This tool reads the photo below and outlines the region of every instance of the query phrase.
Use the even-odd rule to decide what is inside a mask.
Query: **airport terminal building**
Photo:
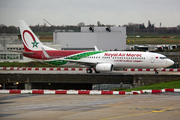
[[[94,50],[94,46],[96,46],[101,50],[112,50],[116,49],[121,50],[125,50],[126,48],[126,27],[81,27],[81,32],[61,32],[57,30],[53,33],[53,43],[56,44],[61,44],[61,48],[65,50]]]

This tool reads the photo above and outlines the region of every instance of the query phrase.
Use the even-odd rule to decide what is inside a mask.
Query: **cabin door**
[[[154,63],[155,61],[155,56],[153,55],[151,55],[151,63]]]

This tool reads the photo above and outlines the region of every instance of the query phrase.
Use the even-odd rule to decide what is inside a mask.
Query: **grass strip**
[[[141,90],[150,89],[151,90],[152,89],[157,90],[169,88],[173,88],[180,89],[180,80],[175,80],[177,81],[164,82],[156,84],[149,85],[145,86],[138,87],[130,89],[121,89],[123,88],[113,89],[116,91],[124,91],[128,92],[133,91],[137,91]]]

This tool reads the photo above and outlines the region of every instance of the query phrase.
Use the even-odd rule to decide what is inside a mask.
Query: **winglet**
[[[94,45],[95,51],[99,51],[99,49],[95,46]]]

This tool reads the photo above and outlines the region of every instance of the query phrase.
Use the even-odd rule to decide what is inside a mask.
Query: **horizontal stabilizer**
[[[29,52],[23,51],[11,50],[7,50],[10,52],[14,52],[26,54],[34,54],[34,52]]]
[[[41,47],[43,51],[45,57],[47,58],[51,58],[48,54],[43,47]]]
[[[21,52],[24,54],[35,54],[32,52]]]

